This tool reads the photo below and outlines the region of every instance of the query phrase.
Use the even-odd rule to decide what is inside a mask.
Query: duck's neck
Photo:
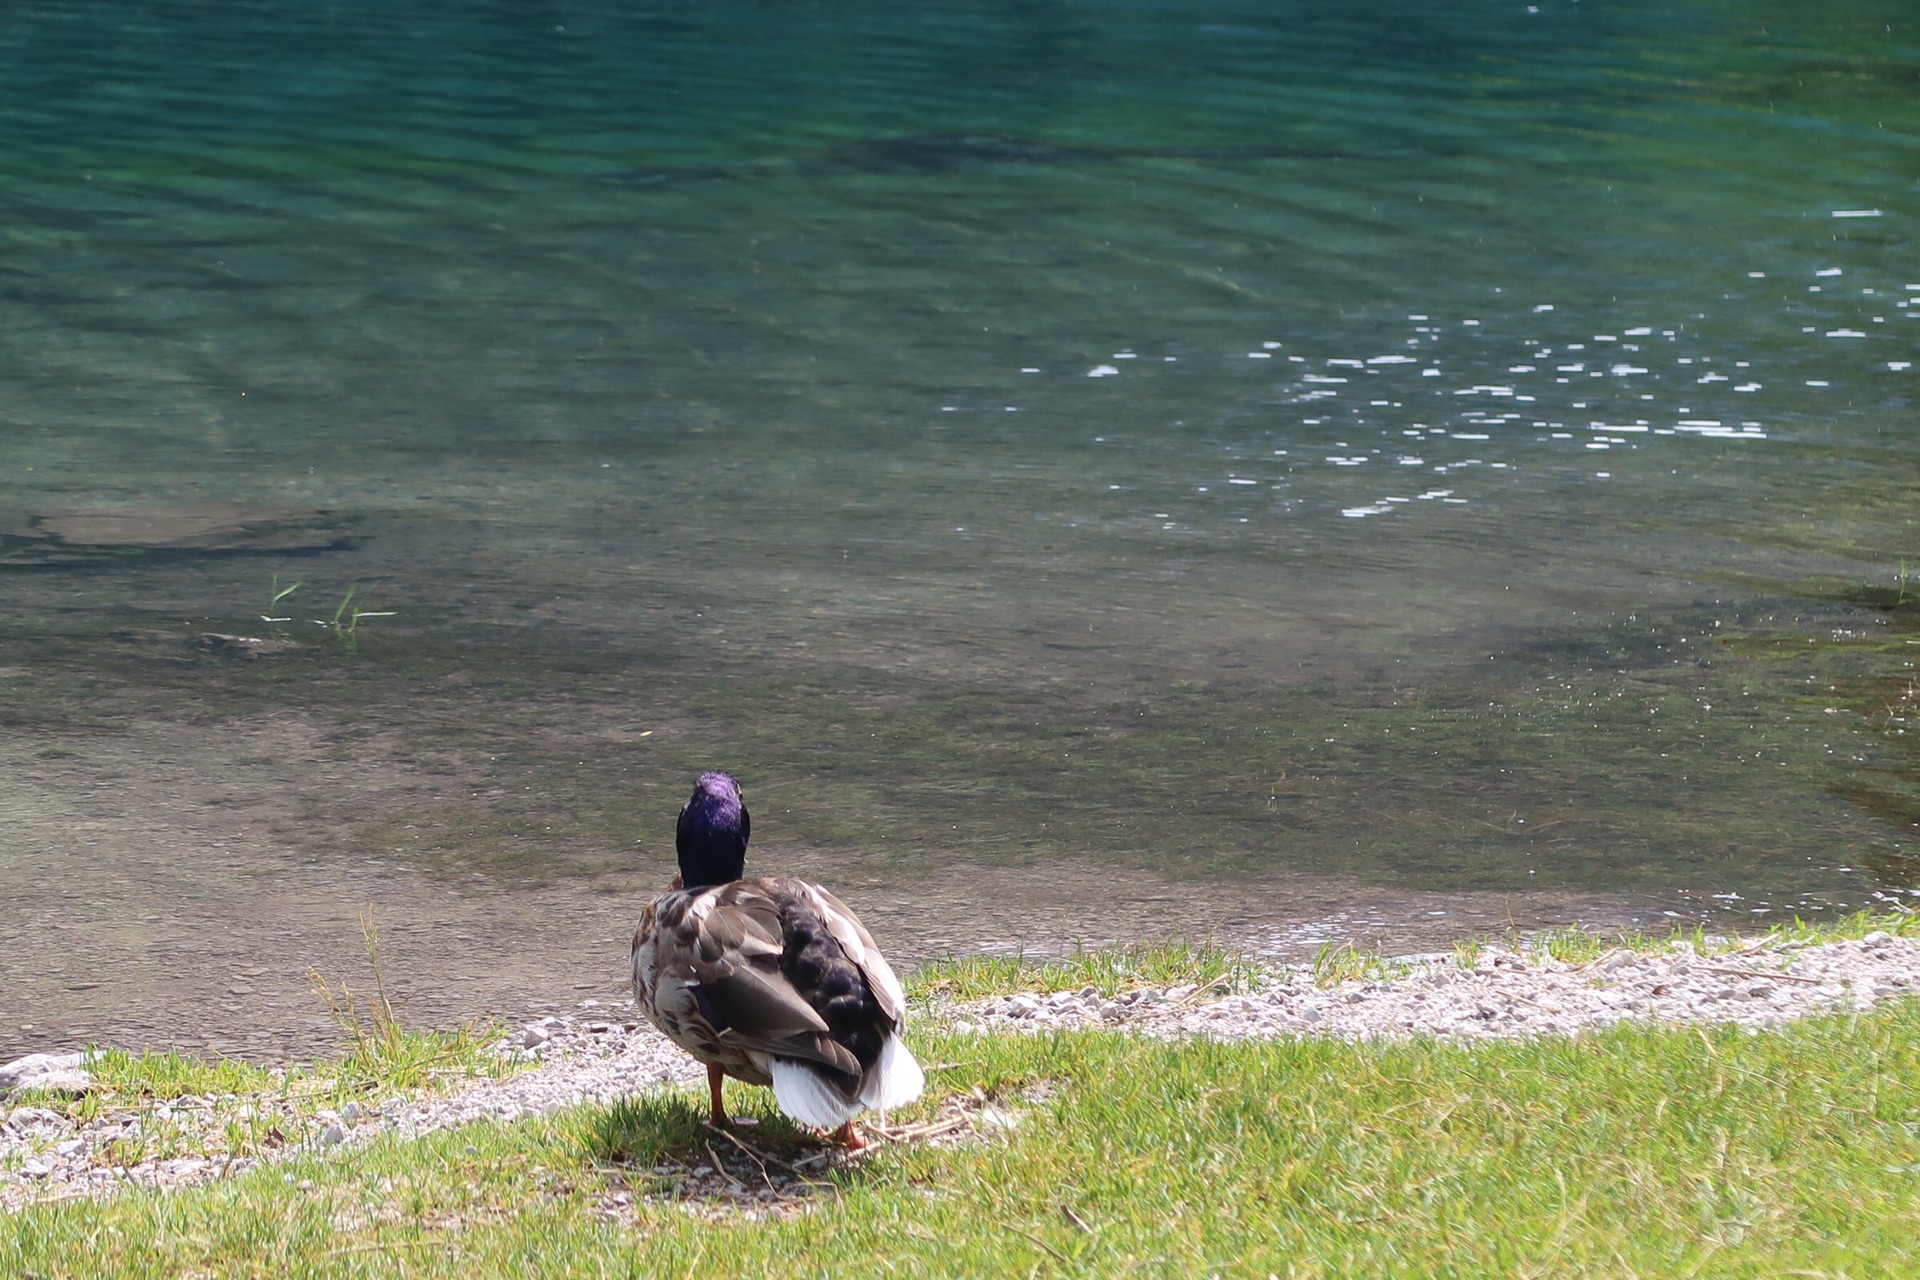
[[[679,851],[680,878],[683,888],[698,889],[733,882],[744,876],[744,854],[729,857],[708,850],[690,851],[684,848]]]
[[[747,841],[740,827],[737,805],[732,813],[696,814],[694,820],[683,824],[676,841],[678,862],[684,887],[692,889],[727,883],[743,878]]]

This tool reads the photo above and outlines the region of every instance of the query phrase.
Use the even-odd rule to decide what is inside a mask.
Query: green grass
[[[344,982],[336,985],[317,969],[309,970],[310,983],[347,1040],[348,1050],[334,1072],[345,1087],[415,1090],[432,1086],[443,1078],[509,1074],[514,1068],[494,1050],[499,1037],[491,1023],[470,1023],[450,1031],[408,1029],[401,1024],[387,994],[373,909],[370,905],[359,915],[359,926],[371,976],[371,987],[356,991]]]
[[[1546,931],[1530,940],[1530,949],[1566,964],[1577,965],[1588,963],[1615,948],[1605,936],[1574,926],[1569,926]]]
[[[1798,917],[1772,925],[1759,934],[1709,934],[1702,924],[1676,925],[1666,936],[1634,930],[1603,932],[1573,924],[1510,940],[1510,949],[1524,956],[1544,957],[1572,965],[1584,965],[1613,951],[1654,952],[1684,947],[1704,956],[1724,955],[1750,949],[1788,944],[1808,945],[1861,939],[1873,931],[1904,937],[1920,935],[1920,912],[1897,908],[1881,912],[1863,911],[1840,917],[1808,921]],[[1454,955],[1460,968],[1473,968],[1486,949],[1480,941],[1455,944]]]
[[[1320,987],[1329,987],[1352,981],[1389,981],[1406,975],[1411,970],[1406,963],[1385,957],[1376,951],[1362,952],[1349,943],[1342,944],[1329,941],[1319,949],[1312,966],[1313,979]]]
[[[111,1048],[92,1051],[86,1065],[97,1087],[87,1100],[107,1105],[120,1106],[135,1104],[147,1099],[169,1100],[183,1097],[279,1092],[298,1074],[279,1071],[238,1059],[201,1059],[168,1052],[135,1053]]]
[[[1769,929],[1767,936],[1778,940],[1809,944],[1843,940],[1857,940],[1873,932],[1884,932],[1901,937],[1920,936],[1920,911],[1903,910],[1892,912],[1859,912],[1839,919],[1809,922],[1797,918]]]
[[[1708,957],[1788,944],[1808,945],[1860,939],[1877,931],[1904,937],[1920,935],[1920,912],[1896,907],[1889,911],[1863,911],[1840,917],[1808,921],[1798,917],[1769,926],[1762,932],[1743,934],[1710,934],[1703,924],[1676,924],[1667,934],[1652,934],[1637,930],[1600,931],[1573,923],[1528,935],[1512,934],[1505,941],[1505,949],[1524,958],[1555,961],[1574,966],[1586,965],[1613,952],[1662,952],[1680,948]],[[1393,962],[1357,952],[1353,947],[1328,943],[1315,963],[1315,976],[1325,986],[1356,978],[1374,979]],[[1471,970],[1489,953],[1486,940],[1470,939],[1453,944],[1453,961],[1459,969]]]
[[[1911,1274],[1920,1257],[1910,1225],[1920,1205],[1920,1008],[1904,1002],[1867,1016],[1824,1016],[1772,1033],[1628,1026],[1598,1035],[1517,1043],[1356,1045],[1327,1041],[1161,1043],[1098,1030],[1044,1036],[927,1035],[921,1046],[940,1092],[991,1096],[1022,1117],[1017,1127],[965,1145],[892,1148],[820,1177],[817,1191],[779,1216],[752,1221],[715,1200],[681,1199],[658,1169],[691,1169],[706,1159],[697,1097],[682,1094],[506,1125],[488,1124],[321,1158],[307,1157],[170,1197],[132,1191],[106,1203],[32,1207],[0,1222],[0,1274],[28,1276],[917,1275],[1262,1276]],[[759,1115],[761,1149],[799,1150],[808,1143],[769,1110],[765,1091],[735,1090],[734,1107]],[[609,1217],[601,1210],[616,1191],[632,1198]]]
[[[812,1170],[752,1215],[714,1189],[755,1179],[724,1139],[703,1128],[704,1096],[670,1091],[509,1124],[491,1123],[285,1160],[169,1196],[135,1188],[105,1202],[44,1203],[0,1218],[0,1276],[241,1276],[1066,1275],[1070,1276],[1883,1275],[1914,1273],[1920,1244],[1909,1228],[1920,1204],[1920,1005],[1902,1000],[1865,1015],[1826,1015],[1765,1033],[1628,1024],[1595,1034],[1523,1042],[1350,1044],[1326,1039],[1167,1043],[1101,1030],[1040,1035],[951,1033],[926,1019],[913,1039],[930,1076],[929,1098],[893,1119],[907,1123],[989,1103],[1017,1120],[954,1145],[887,1146],[842,1169],[806,1164],[820,1144],[778,1115],[767,1091],[729,1084],[729,1110],[760,1121],[747,1135],[758,1160]],[[448,1072],[493,1072],[481,1039],[394,1030],[395,1053],[362,995],[362,1058],[290,1070],[105,1050],[92,1063],[100,1091],[64,1105],[77,1118],[184,1097],[227,1107],[212,1144],[236,1154],[267,1154],[310,1133],[275,1128],[354,1098],[431,1087]],[[914,999],[968,1000],[1009,991],[1251,983],[1258,970],[1216,948],[1170,945],[1025,962],[985,958],[932,965],[911,980]],[[1725,950],[1755,941],[1556,933],[1533,940],[1535,951],[1579,963],[1621,944]],[[1780,925],[1768,936],[1793,943],[1920,931],[1913,915],[1864,915],[1816,926]],[[100,1157],[112,1163],[208,1151],[163,1124],[150,1124]],[[1325,970],[1367,977],[1380,957],[1330,947]],[[418,1066],[460,1043],[447,1069]]]
[[[51,1110],[83,1126],[107,1116],[141,1112],[141,1126],[109,1145],[107,1161],[124,1166],[151,1158],[260,1156],[311,1136],[335,1120],[348,1103],[366,1104],[396,1096],[425,1096],[480,1079],[508,1076],[524,1066],[499,1054],[489,1034],[470,1028],[451,1032],[399,1030],[389,1039],[352,1046],[344,1057],[300,1067],[268,1068],[234,1059],[206,1060],[165,1053],[134,1053],[106,1048],[90,1054],[87,1065],[97,1087],[79,1096],[31,1090],[6,1101]],[[155,1104],[186,1103],[159,1113]]]
[[[1184,985],[1221,994],[1241,990],[1258,981],[1265,971],[1257,964],[1210,944],[1174,942],[1100,950],[1080,950],[1061,957],[973,956],[934,961],[921,967],[907,982],[911,997],[960,1003],[1018,992],[1046,993],[1094,987],[1106,998],[1136,988]]]

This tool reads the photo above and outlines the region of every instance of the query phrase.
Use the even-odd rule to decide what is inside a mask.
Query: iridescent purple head
[[[712,771],[700,775],[691,798],[679,814],[676,831],[676,846],[683,887],[694,888],[726,883],[742,878],[751,822],[736,780],[728,772]]]

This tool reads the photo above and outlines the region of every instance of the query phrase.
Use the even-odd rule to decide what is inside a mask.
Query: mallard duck
[[[675,827],[680,876],[645,909],[631,947],[632,977],[638,1007],[663,1033],[707,1066],[713,1125],[728,1125],[721,1098],[724,1075],[772,1089],[784,1115],[825,1131],[851,1149],[865,1144],[853,1131],[852,1118],[869,1108],[882,1112],[915,1100],[924,1088],[923,1071],[900,1038],[906,1004],[899,982],[868,931],[846,905],[819,885],[786,877],[743,878],[751,822],[735,779],[725,772],[703,772]]]

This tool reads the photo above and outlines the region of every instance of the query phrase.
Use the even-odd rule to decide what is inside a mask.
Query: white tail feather
[[[909,1103],[921,1096],[925,1082],[924,1073],[914,1057],[897,1035],[889,1035],[883,1046],[879,1060],[862,1088],[860,1099],[867,1107],[883,1112]]]
[[[897,1035],[890,1035],[883,1045],[881,1055],[864,1084],[857,1100],[844,1099],[810,1064],[775,1057],[770,1068],[776,1100],[782,1112],[794,1120],[821,1129],[837,1129],[867,1108],[882,1112],[913,1102],[923,1092],[925,1080],[921,1067]]]
[[[770,1070],[776,1100],[782,1112],[794,1120],[821,1129],[835,1129],[852,1119],[863,1108],[859,1101],[848,1101],[822,1079],[815,1069],[799,1062],[775,1057]]]

